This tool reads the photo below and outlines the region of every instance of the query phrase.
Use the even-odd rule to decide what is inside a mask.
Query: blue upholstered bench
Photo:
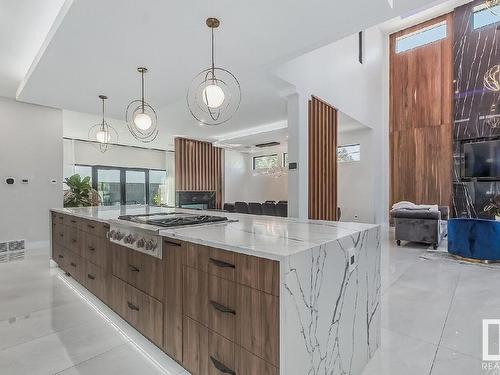
[[[475,260],[486,261],[500,261],[500,221],[477,219],[450,219],[448,222],[448,252],[454,255]]]

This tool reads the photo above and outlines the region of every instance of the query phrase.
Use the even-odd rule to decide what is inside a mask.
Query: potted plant
[[[93,189],[90,183],[90,177],[86,177],[82,179],[79,174],[75,174],[70,177],[65,179],[65,182],[69,189],[64,191],[64,207],[77,207],[96,206],[100,204],[100,197],[97,191]]]
[[[484,212],[486,212],[495,217],[495,220],[500,221],[500,195],[496,195],[495,197],[491,198],[489,203],[484,207]]]

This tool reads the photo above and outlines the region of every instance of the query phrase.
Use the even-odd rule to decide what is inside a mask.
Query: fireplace
[[[206,210],[215,208],[216,200],[216,191],[176,191],[176,207],[182,208]]]

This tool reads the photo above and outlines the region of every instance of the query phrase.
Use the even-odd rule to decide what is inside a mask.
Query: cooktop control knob
[[[149,251],[153,251],[154,249],[154,244],[152,240],[148,240],[146,243],[145,249]]]
[[[124,239],[124,242],[128,244],[133,244],[136,240],[135,236],[132,234],[127,235]]]
[[[138,240],[137,243],[137,247],[139,248],[143,248],[145,246],[145,242],[144,238],[142,238]]]

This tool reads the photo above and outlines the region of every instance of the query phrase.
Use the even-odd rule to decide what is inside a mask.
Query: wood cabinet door
[[[183,366],[193,375],[206,375],[208,372],[208,329],[199,323],[185,316],[183,323]]]
[[[66,253],[66,250],[61,246],[55,243],[53,243],[52,248],[52,259],[57,263],[60,268],[66,272],[67,272],[67,268],[68,260]]]
[[[110,243],[110,245],[113,250],[113,264],[112,266],[113,274],[123,280],[160,301],[164,300],[164,273],[162,260],[149,255],[138,252],[116,244]]]
[[[163,245],[163,258],[165,269],[165,281],[164,325],[164,351],[177,361],[182,362],[182,307],[183,292],[182,265],[183,247],[181,243],[168,240],[164,240]]]
[[[237,366],[238,370],[237,375],[279,375],[279,369],[276,367],[268,363],[244,349],[240,347],[240,349],[237,353]]]
[[[183,314],[206,326],[208,323],[208,273],[186,266],[184,266],[183,275]]]
[[[120,315],[145,336],[158,346],[162,348],[163,342],[163,306],[161,302],[124,282],[116,277],[112,276],[112,286],[113,300],[112,305],[116,312]]]

